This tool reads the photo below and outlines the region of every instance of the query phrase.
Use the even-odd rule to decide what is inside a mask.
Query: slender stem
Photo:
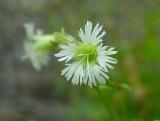
[[[104,104],[105,108],[107,112],[108,116],[107,119],[108,117],[108,121],[114,121],[113,114],[112,116],[112,111],[109,105],[106,101],[99,89],[98,87],[95,87],[95,89],[99,96],[101,100]]]

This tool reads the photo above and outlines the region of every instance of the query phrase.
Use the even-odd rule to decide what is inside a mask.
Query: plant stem
[[[109,105],[106,101],[99,89],[98,87],[95,87],[95,89],[99,96],[101,100],[104,104],[106,111],[108,115],[107,118],[109,119],[106,121],[114,121],[113,114],[112,116],[112,111]]]

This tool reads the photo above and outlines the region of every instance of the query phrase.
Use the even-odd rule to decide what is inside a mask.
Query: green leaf
[[[128,92],[132,92],[132,89],[129,85],[125,83],[121,83],[120,85],[119,83],[119,87],[128,91]]]
[[[103,90],[108,91],[113,93],[114,91],[115,93],[115,88],[113,86],[107,85],[99,85],[98,89],[99,88],[101,90]]]

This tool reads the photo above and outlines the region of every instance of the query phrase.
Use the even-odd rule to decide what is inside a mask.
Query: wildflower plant
[[[105,89],[113,94],[120,89],[123,89],[131,94],[132,94],[133,90],[128,84],[122,83],[116,83],[113,81],[109,81],[111,83],[105,84],[109,79],[109,73],[110,69],[113,69],[115,64],[117,63],[117,59],[114,58],[113,55],[117,54],[118,50],[115,50],[115,47],[111,47],[104,45],[104,41],[103,37],[107,34],[98,23],[94,26],[89,20],[85,25],[84,29],[80,28],[78,32],[78,37],[76,38],[63,31],[63,28],[61,32],[56,32],[48,34],[44,34],[41,29],[35,30],[33,23],[29,23],[24,25],[26,31],[27,37],[26,41],[24,43],[24,50],[25,52],[21,59],[29,59],[34,69],[39,70],[44,66],[47,66],[49,62],[51,56],[55,56],[59,62],[64,64],[65,68],[61,71],[61,75],[65,77],[67,81],[69,81],[74,85],[86,85],[92,88],[93,86],[97,93],[104,104],[105,108],[107,112],[106,115],[107,121],[117,121],[118,117],[114,114],[110,104],[106,98],[105,93],[101,93]],[[122,102],[121,101],[122,105],[124,105]],[[124,111],[125,113],[125,106]]]
[[[111,56],[117,53],[117,52],[114,47],[105,46],[103,42],[103,37],[105,36],[106,32],[102,30],[102,26],[99,25],[99,23],[94,26],[93,25],[89,20],[85,25],[84,30],[80,28],[78,32],[78,34],[79,38],[75,39],[74,37],[70,35],[65,33],[63,29],[61,32],[55,32],[51,34],[43,34],[42,30],[34,30],[34,26],[32,23],[26,24],[24,25],[26,32],[27,36],[27,40],[25,41],[24,46],[25,54],[21,57],[24,59],[29,59],[36,70],[41,70],[42,66],[46,66],[49,62],[50,57],[50,53],[54,50],[58,51],[58,53],[54,54],[58,59],[59,62],[65,62],[65,68],[62,70],[61,75],[64,75],[69,82],[69,80],[71,81],[73,85],[89,85],[87,86],[92,87],[94,86],[101,98],[105,105],[105,107],[108,107],[104,100],[105,100],[101,94],[99,90],[99,88],[96,88],[98,84],[105,84],[106,82],[109,78],[108,74],[109,70],[114,68],[113,65],[117,63],[117,59],[116,59],[112,57]],[[112,121],[112,115],[108,117],[108,120]],[[107,111],[109,115],[109,113],[111,111]]]

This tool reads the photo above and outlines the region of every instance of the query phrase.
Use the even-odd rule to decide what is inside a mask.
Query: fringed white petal
[[[102,31],[102,27],[104,26],[100,26],[99,28],[99,23],[97,24],[96,25],[93,29],[93,27],[91,22],[87,21],[87,25],[86,23],[84,33],[83,31],[80,27],[80,31],[79,29],[78,34],[80,38],[83,42],[88,42],[94,44],[99,44],[102,40],[103,42],[102,38],[106,33],[104,30],[101,34],[100,32]]]

